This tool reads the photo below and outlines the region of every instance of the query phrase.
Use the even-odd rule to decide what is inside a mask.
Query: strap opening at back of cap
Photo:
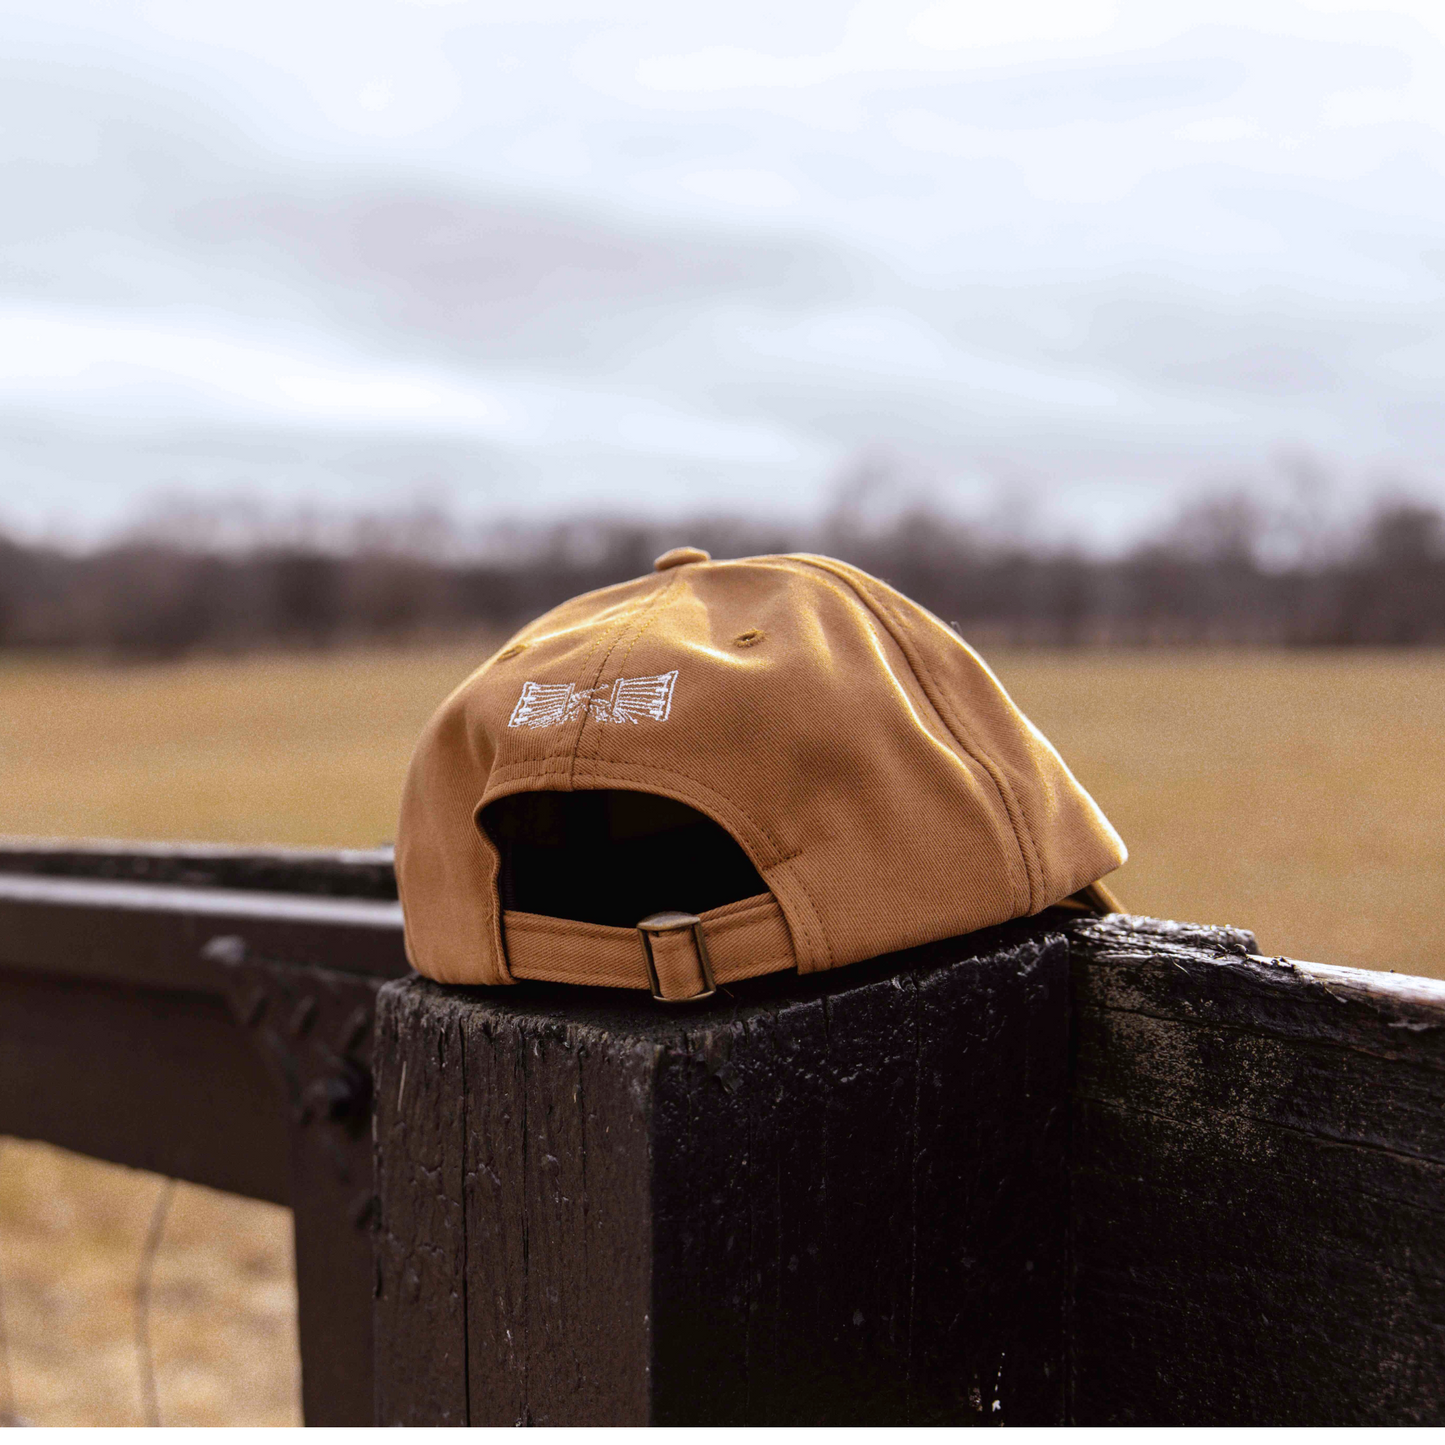
[[[503,910],[630,929],[649,916],[666,910],[694,914],[769,892],[767,886],[737,841],[713,820],[685,804],[650,792],[610,790],[513,793],[486,806],[477,821],[500,855],[498,893]]]

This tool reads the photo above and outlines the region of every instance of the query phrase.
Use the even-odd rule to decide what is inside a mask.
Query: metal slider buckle
[[[710,997],[717,991],[700,918],[695,915],[673,911],[665,911],[649,915],[636,925],[641,941],[653,998],[665,1003],[688,1003]],[[662,993],[652,948],[652,939],[654,935],[676,932],[685,929],[691,929],[705,987],[703,991],[681,998],[667,998]]]

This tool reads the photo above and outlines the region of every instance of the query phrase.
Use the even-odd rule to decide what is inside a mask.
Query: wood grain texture
[[[377,1370],[379,1421],[481,1424],[1051,1422],[1062,1420],[1068,951],[1061,935],[1037,926],[957,940],[833,975],[762,979],[712,1003],[672,1012],[636,995],[538,986],[489,991],[445,989],[419,981],[386,985],[380,999],[377,1145],[381,1211]]]
[[[375,1173],[378,1201],[375,1235],[375,1421],[398,1424],[469,1424],[466,1313],[466,1238],[463,1195],[467,1093],[462,1035],[464,1009],[457,1000],[431,996],[422,986],[409,984],[381,991],[375,1035]]]
[[[368,1325],[377,1328],[375,1419],[403,1423],[1260,1423],[1441,1423],[1445,1403],[1445,984],[1259,957],[1250,934],[1132,917],[1084,922],[1053,916],[819,976],[760,979],[708,1004],[667,1011],[638,995],[532,985],[506,990],[446,990],[411,979],[383,989],[374,1124],[381,1212],[371,1257],[366,1109],[370,1006],[378,982],[405,970],[387,856],[23,844],[0,860],[0,1129],[294,1205],[309,1420],[352,1424],[370,1417]]]
[[[372,1220],[375,1204],[371,1126],[373,1110],[372,1047],[377,980],[335,970],[302,967],[255,956],[241,937],[223,935],[204,948],[202,957],[220,971],[235,1022],[271,1075],[277,1111],[289,1126],[289,1197],[293,1215],[304,1418],[313,1425],[368,1425],[373,1416]]]
[[[1438,1424],[1445,1419],[1445,986],[1423,980],[1252,957],[1247,936],[1175,931],[1120,918],[1073,928],[1076,1058],[1072,1183],[1073,1241],[1072,1415],[1080,1424]]]
[[[1059,937],[1036,933],[957,940],[833,977],[831,987],[697,1031],[666,1053],[654,1089],[654,1420],[660,1423],[840,1424],[1047,1423],[1062,1419],[1063,1226],[1067,1029],[1065,953]]]
[[[606,1020],[575,1021],[575,999],[556,1012],[473,1016],[466,1031],[470,1119],[466,1176],[469,1370],[473,1424],[614,1425],[646,1419],[649,1369],[650,1119],[649,1078],[655,1067],[655,1046]]]

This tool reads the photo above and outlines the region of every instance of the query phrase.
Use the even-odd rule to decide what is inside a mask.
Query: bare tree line
[[[827,517],[811,528],[705,516],[683,526],[594,518],[544,527],[500,527],[459,547],[460,529],[437,511],[399,520],[361,519],[342,529],[219,535],[193,525],[153,526],[85,554],[0,538],[0,648],[156,657],[279,646],[321,648],[363,641],[407,642],[470,630],[508,631],[572,595],[646,573],[657,553],[683,541],[705,546],[716,558],[800,550],[839,555],[889,582],[968,634],[995,642],[1065,646],[1105,643],[1158,644],[1410,645],[1445,641],[1445,517],[1416,500],[1390,500],[1331,537],[1239,493],[1212,495],[1182,512],[1167,528],[1118,557],[1104,558],[1065,546],[1000,537],[921,502],[870,519],[862,484],[843,491]]]

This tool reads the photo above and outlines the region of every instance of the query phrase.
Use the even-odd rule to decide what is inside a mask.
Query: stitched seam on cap
[[[613,653],[626,635],[629,628],[643,617],[648,617],[636,635],[640,637],[656,616],[659,605],[678,580],[675,572],[664,586],[654,591],[641,611],[631,615],[608,647],[588,685],[589,689],[597,686]],[[587,755],[589,759],[594,759],[601,746],[601,723],[591,717],[590,709],[584,707],[579,729],[571,744],[568,772],[569,780],[574,776],[582,744],[590,721],[597,730],[599,740],[593,753]]]
[[[885,628],[903,653],[918,682],[940,719],[961,748],[985,769],[1005,809],[1024,868],[1029,895],[1028,904],[1030,912],[1034,911],[1036,891],[1034,873],[1039,870],[1036,854],[1019,805],[1002,770],[974,738],[938,683],[932,671],[901,631],[901,626],[881,598],[874,598],[853,578],[820,562],[811,563],[844,581]]]
[[[671,595],[677,588],[682,578],[681,570],[675,570],[665,587],[655,595],[659,604],[645,623],[634,635],[618,664],[617,670],[619,674],[624,670],[632,652],[642,637],[665,608],[675,600]]]
[[[615,630],[616,635],[609,647],[609,652],[626,633],[628,629],[655,599],[655,592],[624,604],[620,615],[603,627],[594,629],[593,639],[578,669],[579,676],[585,676],[588,665],[598,649]],[[543,755],[544,762],[557,758],[567,759],[569,765],[587,721],[588,713],[584,710],[575,734],[568,740],[566,727],[559,728],[559,738],[553,747]],[[576,601],[599,595],[611,589],[602,588],[586,594]],[[549,613],[538,619],[523,631],[536,627]],[[606,662],[605,656],[598,669],[598,676]]]
[[[813,942],[821,947],[821,952],[828,968],[833,966],[833,950],[820,914],[804,879],[797,870],[789,869],[788,876],[806,901],[808,917],[800,920],[806,932],[813,936]],[[778,853],[783,852],[780,845],[769,829],[757,823],[746,810],[729,797],[719,793],[724,799],[737,809],[738,813],[767,838]],[[601,759],[603,735],[599,724],[597,735],[598,741],[590,760],[594,770]],[[770,872],[781,868],[800,856],[802,849],[780,858],[769,867]],[[638,632],[623,659],[624,664],[632,649],[660,612],[660,608]],[[674,583],[681,579],[680,568],[674,575]],[[707,788],[693,778],[695,786]]]
[[[911,660],[916,670],[921,670],[927,682],[938,695],[935,704],[965,748],[970,746],[962,740],[967,736],[973,744],[970,749],[989,771],[1004,801],[1024,865],[1029,891],[1029,913],[1042,906],[1043,884],[1042,869],[1022,808],[1003,770],[973,737],[921,653]],[[899,646],[906,647],[900,636]]]
[[[854,578],[821,560],[800,557],[796,560],[843,581],[885,629],[903,654],[918,684],[959,747],[985,769],[1004,807],[1024,869],[1028,912],[1035,912],[1035,873],[1040,867],[1019,806],[1001,769],[972,737],[951,705],[945,710],[946,697],[929,669],[881,601],[870,596]]]
[[[1003,801],[1024,867],[1028,894],[1028,911],[1030,915],[1044,905],[1042,868],[1022,808],[1003,770],[975,739],[922,655],[918,654],[909,657],[911,665],[924,676],[921,680],[931,691],[935,706],[963,747],[987,769]],[[901,648],[909,655],[911,645],[899,634],[895,634]]]
[[[624,609],[620,618],[614,623],[597,630],[579,669],[580,674],[585,675],[588,664],[605,639],[612,633],[614,626],[619,629],[618,636],[622,636],[637,614],[638,608]],[[560,728],[558,741],[542,756],[544,764],[549,763],[554,759],[566,759],[570,763],[571,754],[579,739],[586,720],[585,710],[579,723],[576,735],[568,741],[566,728]]]
[[[617,671],[619,676],[637,643],[665,609],[681,577],[681,569],[674,569],[665,586],[653,594],[646,619],[637,630],[618,664]],[[586,763],[595,768],[601,757],[605,739],[603,727],[600,721],[595,721],[593,746],[586,756]],[[586,730],[586,719],[579,734],[573,756],[573,774],[575,774],[582,738]],[[593,685],[598,683],[617,644],[613,645],[604,659]],[[590,713],[585,717],[590,720]]]
[[[793,885],[801,892],[807,905],[807,917],[801,920],[805,930],[812,935],[816,924],[816,941],[821,944],[821,952],[825,961],[824,968],[830,970],[833,966],[834,953],[823,921],[806,883],[798,870],[785,867],[800,854],[795,854],[792,858],[784,859],[769,869],[769,873],[785,870]]]
[[[522,910],[504,910],[511,920],[504,923],[508,932],[527,932],[559,939],[594,936],[599,929],[606,935],[616,935],[616,942],[625,943],[635,940],[636,929],[528,913]],[[770,910],[777,910],[779,922],[787,926],[776,899],[768,894],[721,907],[736,907],[745,902],[747,906],[720,918],[707,917],[714,910],[705,910],[702,920],[709,935],[718,935],[744,928],[755,927],[760,921],[769,920]]]
[[[1045,905],[1043,868],[1022,807],[1003,769],[975,740],[972,747],[979,758],[988,769],[1005,802],[1023,862],[1029,890],[1029,910],[1031,914]],[[946,708],[946,717],[957,734],[972,737],[962,717],[920,652],[915,663],[938,694],[941,712]]]

